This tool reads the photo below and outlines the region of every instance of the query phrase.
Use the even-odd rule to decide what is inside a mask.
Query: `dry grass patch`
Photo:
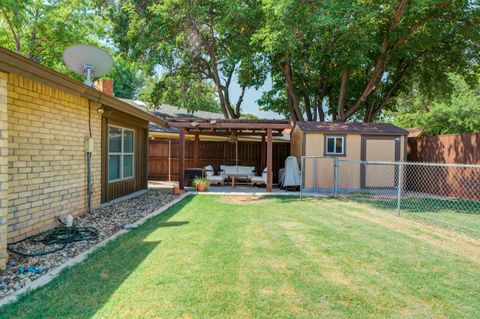
[[[221,196],[220,201],[223,203],[235,205],[242,204],[240,205],[247,204],[263,204],[273,201],[265,196],[251,195],[223,195],[225,196]]]
[[[354,204],[356,207],[363,208],[362,211],[354,210],[348,210],[347,213],[351,215],[382,226],[396,232],[400,232],[409,236],[427,243],[435,247],[446,251],[452,254],[464,257],[476,262],[480,264],[480,241],[461,233],[417,221],[396,216],[386,213],[372,210],[360,204]]]

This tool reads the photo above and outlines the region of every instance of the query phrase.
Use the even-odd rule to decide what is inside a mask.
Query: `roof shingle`
[[[407,135],[408,131],[391,124],[385,123],[344,123],[322,122],[316,122],[300,121],[296,123],[299,128],[306,132],[338,133],[368,134],[377,135]]]

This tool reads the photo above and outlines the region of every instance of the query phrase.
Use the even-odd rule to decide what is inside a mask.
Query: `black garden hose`
[[[93,227],[79,227],[73,226],[69,227],[63,226],[59,226],[26,238],[16,242],[8,244],[7,248],[9,252],[22,256],[28,257],[41,256],[53,253],[62,250],[70,243],[88,240],[96,240],[98,237],[98,230]],[[62,245],[60,246],[47,251],[37,252],[31,253],[18,251],[13,248],[18,244],[29,240],[32,243],[41,243],[47,246],[56,245]]]

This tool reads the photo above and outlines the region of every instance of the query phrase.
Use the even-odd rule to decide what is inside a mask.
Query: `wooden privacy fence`
[[[198,150],[195,150],[195,142],[186,140],[185,143],[185,168],[202,168],[208,165],[212,165],[215,170],[219,170],[221,165],[236,165],[236,147],[235,143],[216,141],[198,141]],[[149,171],[148,175],[150,180],[155,180],[166,181],[170,180],[174,181],[178,180],[179,154],[179,142],[175,139],[157,139],[149,141]],[[258,175],[261,173],[266,166],[266,143],[256,142],[238,142],[238,165],[250,166],[254,166]],[[273,148],[272,161],[273,177],[273,181],[276,182],[278,178],[278,170],[284,167],[285,160],[290,154],[290,143],[280,142],[272,143]]]
[[[472,167],[444,166],[439,167],[431,166],[425,166],[407,171],[407,187],[409,190],[429,193],[435,195],[477,200],[480,199],[480,169]],[[424,136],[408,139],[408,153],[407,158],[409,162],[439,163],[446,164],[465,164],[480,165],[480,133],[472,134],[455,134],[431,136]]]
[[[480,164],[480,153],[479,149],[480,145],[480,133],[474,133],[472,134],[456,134],[429,136],[424,136],[413,138],[408,138],[408,161],[421,162],[443,163],[450,164]]]

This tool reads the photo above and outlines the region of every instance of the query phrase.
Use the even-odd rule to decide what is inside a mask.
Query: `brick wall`
[[[7,225],[8,203],[8,138],[7,107],[7,90],[8,74],[0,72],[0,269],[4,269],[7,258],[6,243],[7,245]]]
[[[77,215],[85,212],[88,202],[86,189],[87,177],[87,163],[85,149],[85,140],[89,134],[88,120],[89,116],[88,100],[10,73],[8,77],[8,202],[8,241],[15,241],[37,232],[47,229],[57,224],[56,219],[70,214]],[[92,159],[93,191],[93,206],[99,206],[101,198],[101,116],[96,110],[101,105],[91,101],[91,124],[94,141],[94,151]]]

